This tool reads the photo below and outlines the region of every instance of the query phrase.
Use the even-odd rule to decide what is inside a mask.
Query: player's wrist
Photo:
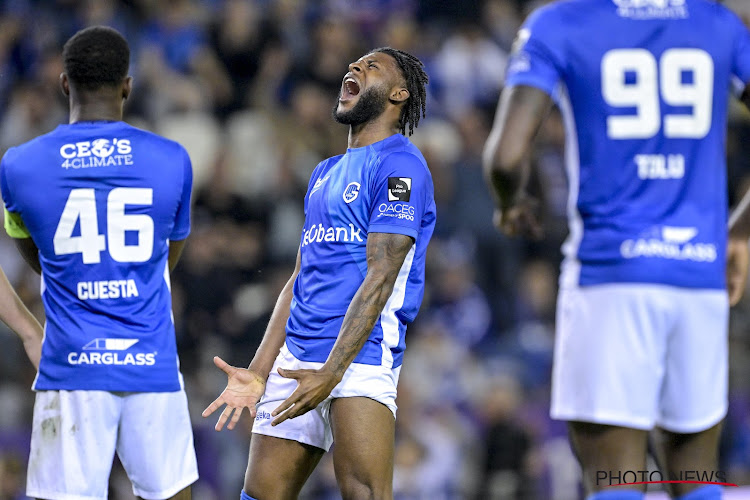
[[[527,204],[532,202],[533,198],[529,194],[524,191],[520,191],[508,196],[501,199],[498,205],[498,209],[504,212],[510,209]]]
[[[271,362],[270,366],[266,363],[256,363],[254,359],[248,366],[247,370],[260,381],[265,384],[271,371],[273,366]]]
[[[338,384],[342,380],[344,375],[346,371],[346,367],[334,367],[327,363],[325,363],[319,368],[319,372],[327,375]]]

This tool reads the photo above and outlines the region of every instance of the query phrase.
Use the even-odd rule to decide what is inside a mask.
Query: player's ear
[[[133,80],[132,76],[128,76],[124,79],[122,89],[122,99],[127,100],[132,90],[132,84]]]
[[[64,72],[60,74],[59,80],[61,89],[63,93],[66,97],[69,97],[70,93],[70,89],[69,82],[66,72],[65,74]]]
[[[394,104],[398,104],[403,102],[407,100],[410,95],[409,91],[405,88],[401,87],[395,89],[391,92],[390,99]]]

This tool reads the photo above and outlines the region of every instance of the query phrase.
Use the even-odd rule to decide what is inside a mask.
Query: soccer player
[[[727,109],[732,85],[742,94],[745,105],[750,103],[750,35],[737,16],[713,0],[571,0],[553,3],[533,13],[519,32],[493,128],[485,149],[485,169],[497,202],[496,223],[509,234],[538,235],[540,230],[525,183],[531,144],[553,101],[558,105],[567,129],[566,161],[570,187],[569,210],[570,234],[565,244],[559,294],[551,408],[551,417],[568,421],[572,446],[582,466],[584,486],[591,500],[642,499],[645,485],[610,486],[615,475],[646,470],[648,431],[657,427],[656,449],[664,479],[691,471],[716,472],[720,424],[727,412],[727,307],[740,299],[747,275],[749,212],[744,204],[730,225],[728,242],[725,152]],[[669,493],[683,500],[714,499],[721,495],[719,485],[673,484]]]
[[[344,498],[392,499],[396,389],[403,356],[406,325],[414,320],[423,297],[425,253],[435,225],[435,207],[431,174],[420,151],[407,139],[425,112],[425,86],[428,79],[418,58],[391,48],[378,48],[350,64],[333,111],[335,120],[349,125],[348,152],[321,162],[312,173],[304,205],[306,216],[295,270],[281,293],[259,349],[247,369],[231,367],[217,356],[214,363],[229,375],[226,389],[203,413],[204,418],[226,403],[215,429],[220,430],[231,416],[228,428],[233,428],[246,406],[255,420],[242,499],[280,500],[296,498],[315,465],[335,441],[333,460],[337,479]]]
[[[42,275],[42,298],[47,316],[38,375],[34,383],[36,395],[26,495],[47,500],[106,499],[113,456],[116,451],[133,484],[134,494],[144,499],[190,499],[190,486],[198,476],[187,402],[178,365],[174,327],[171,316],[170,271],[176,265],[190,229],[191,166],[186,150],[176,143],[123,123],[123,104],[131,92],[128,43],[115,29],[93,26],[77,33],[64,45],[61,85],[70,103],[70,123],[7,152],[0,166],[0,186],[5,204],[6,226],[27,262]]]

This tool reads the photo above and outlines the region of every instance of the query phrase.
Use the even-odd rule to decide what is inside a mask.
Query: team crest
[[[354,201],[358,196],[360,189],[360,183],[356,182],[350,182],[347,186],[343,194],[343,200],[348,204]]]

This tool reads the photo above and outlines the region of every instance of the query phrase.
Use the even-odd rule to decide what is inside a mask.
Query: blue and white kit
[[[86,122],[60,126],[52,132],[6,152],[0,167],[0,186],[6,210],[6,224],[19,219],[38,248],[42,271],[42,296],[46,313],[45,338],[35,389],[93,390],[158,392],[179,390],[178,366],[167,261],[169,240],[183,240],[189,235],[192,170],[186,151],[178,144],[120,122]]]
[[[728,311],[725,287],[727,225],[726,126],[730,95],[750,83],[750,34],[738,17],[718,2],[705,0],[561,0],[535,11],[524,24],[515,43],[506,78],[507,87],[530,86],[548,93],[557,103],[566,128],[566,165],[570,188],[568,209],[570,234],[565,244],[558,313],[552,408],[554,417],[644,428],[658,424],[682,433],[702,430],[719,421],[726,410],[726,332]],[[711,362],[713,376],[707,376],[695,366]]]
[[[658,283],[683,287],[724,289],[727,213],[715,207],[727,207],[725,145],[728,102],[731,88],[743,88],[750,79],[750,35],[738,17],[717,2],[704,0],[669,0],[657,2],[624,0],[566,0],[536,11],[522,27],[508,70],[506,86],[528,85],[544,90],[557,101],[565,123],[567,135],[567,166],[571,189],[569,210],[571,234],[564,248],[566,282],[584,285],[619,282]]]
[[[300,242],[301,270],[295,284],[290,318],[287,325],[287,346],[293,355],[302,361],[325,362],[336,339],[348,306],[367,273],[366,255],[367,234],[375,232],[403,234],[414,238],[414,243],[396,280],[394,290],[368,340],[354,362],[396,368],[402,363],[406,325],[416,317],[424,292],[425,253],[435,225],[435,208],[432,179],[424,158],[405,136],[397,134],[367,147],[348,149],[346,155],[333,157],[319,164],[313,173],[305,200],[306,219]]]
[[[99,121],[61,125],[50,133],[7,151],[0,166],[0,186],[5,206],[5,228],[15,238],[32,238],[38,249],[42,271],[41,295],[47,317],[40,366],[34,385],[36,396],[27,481],[27,496],[53,500],[103,500],[107,498],[111,465],[116,452],[132,482],[134,495],[147,499],[170,498],[197,480],[198,473],[189,413],[179,368],[172,312],[168,263],[169,241],[185,240],[190,231],[191,164],[186,151],[179,144],[119,122]]]
[[[300,240],[301,268],[294,284],[290,315],[286,328],[286,341],[268,379],[265,394],[259,405],[253,432],[295,440],[325,449],[330,448],[332,441],[329,414],[330,400],[342,397],[368,397],[384,404],[396,415],[396,389],[405,346],[406,325],[414,320],[423,298],[426,249],[434,229],[436,214],[431,174],[421,153],[406,137],[397,134],[365,147],[348,149],[346,153],[321,162],[313,172],[305,199],[305,223]],[[339,334],[344,317],[353,297],[363,282],[367,271],[366,252],[367,238],[370,233],[392,233],[410,236],[415,241],[403,263],[390,296],[366,343],[328,399],[313,411],[272,428],[270,413],[295,390],[297,381],[279,377],[277,367],[317,369],[326,361]]]

